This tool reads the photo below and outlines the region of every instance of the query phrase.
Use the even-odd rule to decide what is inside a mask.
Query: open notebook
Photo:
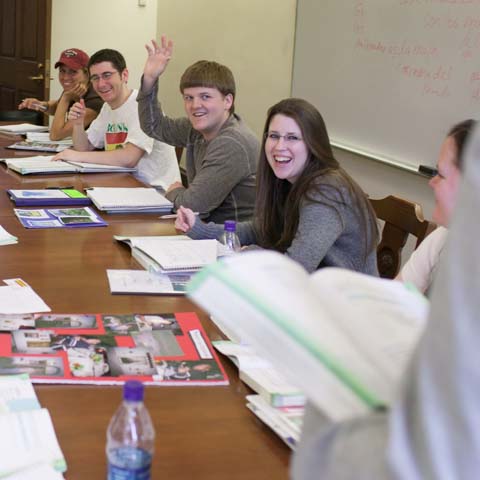
[[[26,157],[19,159],[2,159],[6,164],[8,168],[23,175],[30,174],[68,173],[91,173],[114,172],[134,172],[137,168],[130,168],[108,165],[89,163],[85,163],[69,161],[51,161],[52,156],[36,156],[32,157]]]

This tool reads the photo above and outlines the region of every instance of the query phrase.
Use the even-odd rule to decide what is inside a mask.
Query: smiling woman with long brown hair
[[[365,194],[349,175],[341,168],[333,155],[326,127],[321,115],[315,107],[305,100],[290,98],[281,101],[269,109],[264,130],[263,141],[257,173],[257,194],[254,221],[237,224],[237,231],[242,245],[253,245],[282,252],[299,262],[310,272],[325,266],[336,266],[371,274],[377,274],[376,259],[377,228],[375,215]],[[203,223],[190,210],[180,207],[176,227],[193,238],[219,238],[224,228],[220,225]]]

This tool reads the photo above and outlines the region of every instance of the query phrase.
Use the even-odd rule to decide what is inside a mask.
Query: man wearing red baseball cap
[[[44,112],[54,117],[50,129],[50,139],[55,141],[68,137],[72,135],[72,124],[68,121],[67,114],[71,106],[81,98],[84,99],[87,110],[85,117],[85,127],[87,127],[97,116],[101,109],[103,102],[90,85],[87,65],[90,57],[83,50],[75,48],[69,48],[62,52],[59,59],[55,64],[55,68],[59,68],[59,81],[64,91],[58,100],[41,101],[34,98],[28,98],[23,100],[18,107],[20,109],[26,108]]]

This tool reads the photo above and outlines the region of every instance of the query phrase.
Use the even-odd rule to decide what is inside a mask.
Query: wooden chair
[[[382,278],[388,278],[393,279],[398,274],[401,263],[401,256],[402,250],[406,243],[409,234],[414,235],[417,239],[415,247],[416,249],[426,236],[436,228],[435,224],[424,219],[423,212],[421,206],[415,203],[393,196],[389,196],[382,199],[369,199],[378,218],[385,222],[382,230],[380,243],[377,249],[377,260],[379,273]]]

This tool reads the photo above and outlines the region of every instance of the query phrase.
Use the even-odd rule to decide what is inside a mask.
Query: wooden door
[[[51,0],[0,0],[0,110],[15,110],[23,98],[34,97],[42,100],[49,98],[50,56]]]

